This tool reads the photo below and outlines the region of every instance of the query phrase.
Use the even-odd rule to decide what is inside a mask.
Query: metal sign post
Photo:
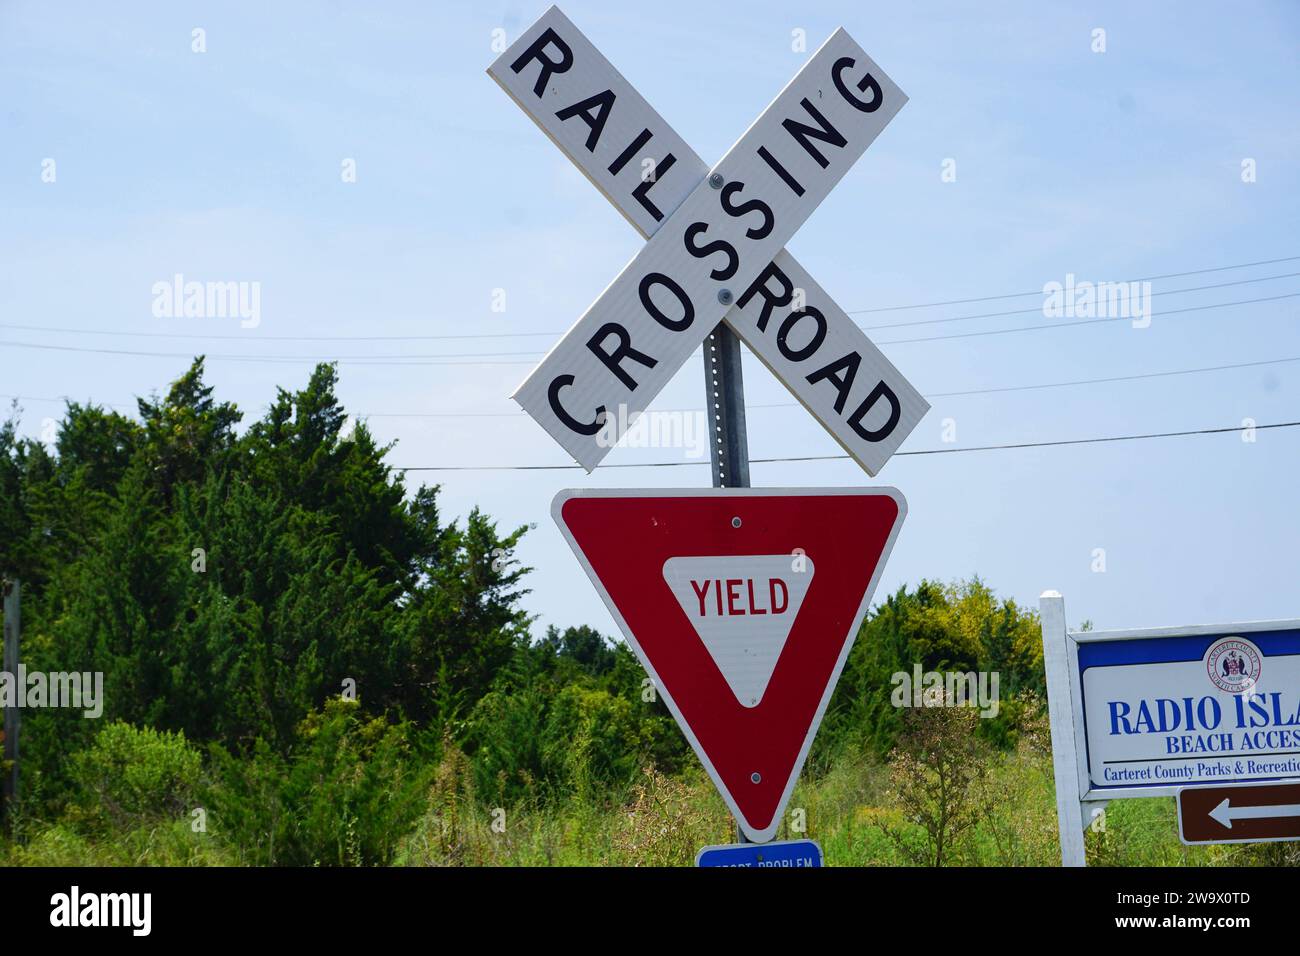
[[[744,403],[740,340],[725,323],[720,323],[705,342],[704,352],[706,407],[709,411],[710,446],[713,486],[718,488],[731,487],[750,487],[748,451]]]
[[[713,486],[717,488],[731,487],[750,488],[747,434],[745,420],[740,340],[724,322],[718,325],[705,343],[704,360],[706,407],[709,411],[710,448]],[[741,844],[750,843],[738,818],[735,824],[736,843]]]

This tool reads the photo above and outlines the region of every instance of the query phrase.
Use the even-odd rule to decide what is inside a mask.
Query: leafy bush
[[[471,765],[475,789],[484,799],[500,803],[535,803],[539,797],[537,786],[546,776],[541,746],[541,736],[547,705],[545,697],[531,686],[526,686],[513,693],[503,690],[494,690],[481,699],[471,712],[467,725],[466,738],[467,749],[472,753]]]
[[[552,706],[542,737],[543,760],[550,778],[584,802],[591,802],[601,795],[620,796],[632,782],[642,763],[647,743],[630,701],[599,690],[570,685],[558,694]]]
[[[1026,691],[1045,693],[1040,631],[1036,611],[998,597],[978,578],[945,585],[924,579],[910,592],[905,585],[889,596],[864,621],[825,716],[809,760],[809,772],[816,776],[841,759],[865,749],[883,757],[891,751],[903,730],[903,712],[891,703],[893,673],[911,673],[917,663],[926,672],[998,672],[1000,697],[1008,706],[995,718],[978,721],[978,734],[1001,750],[1015,746],[1015,727],[1022,717],[1016,702]]]
[[[403,840],[395,860],[398,865],[442,866],[447,865],[482,865],[489,862],[495,843],[487,812],[476,800],[471,767],[465,755],[448,739],[444,740],[442,756],[433,774],[425,810],[412,833]]]
[[[357,701],[334,697],[297,727],[297,746],[287,762],[262,742],[246,760],[213,751],[221,781],[213,794],[213,826],[247,853],[251,863],[290,865],[386,865],[392,862],[399,843],[420,814],[431,769],[412,749],[409,725],[364,716]]]
[[[73,755],[72,763],[80,791],[76,817],[94,828],[130,826],[184,815],[195,807],[202,767],[201,755],[181,734],[136,727],[115,721],[102,728],[90,748]]]
[[[890,757],[890,796],[908,825],[893,825],[883,821],[880,826],[905,858],[915,865],[940,866],[960,855],[963,840],[990,813],[992,802],[985,784],[992,755],[990,748],[974,734],[980,719],[975,708],[950,704],[944,706],[909,711],[904,718],[905,729]]]

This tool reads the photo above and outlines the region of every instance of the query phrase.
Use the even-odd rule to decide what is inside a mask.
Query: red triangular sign
[[[906,502],[895,488],[567,490],[556,495],[552,514],[748,838],[761,843],[772,839],[906,513]]]

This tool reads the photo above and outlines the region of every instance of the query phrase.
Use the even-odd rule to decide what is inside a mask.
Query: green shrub
[[[539,786],[546,774],[542,753],[541,736],[547,707],[545,698],[534,689],[524,688],[513,693],[497,690],[485,695],[473,709],[467,723],[466,748],[470,755],[474,788],[485,800],[504,804],[537,803]]]
[[[569,685],[555,697],[541,739],[543,758],[548,777],[557,782],[563,791],[586,802],[596,799],[598,795],[618,799],[631,786],[642,764],[648,741],[643,737],[641,724],[627,699],[577,685]]]
[[[287,762],[260,737],[246,755],[233,755],[217,743],[210,746],[210,770],[215,782],[209,794],[209,829],[227,844],[236,847],[240,864],[268,866],[279,862],[285,840],[286,814],[282,793],[288,773]]]
[[[102,728],[89,748],[73,755],[72,764],[79,791],[79,800],[70,815],[75,822],[81,822],[93,829],[133,827],[144,823],[187,815],[196,805],[196,792],[200,783],[202,762],[200,753],[185,740],[183,734],[136,727],[115,721]]]
[[[389,865],[400,840],[421,812],[430,771],[413,758],[408,739],[409,725],[390,725],[382,718],[363,718],[357,702],[337,698],[327,701],[323,711],[309,716],[299,727],[297,747],[286,788],[286,804],[292,809],[289,848],[299,861],[331,865]]]
[[[392,862],[399,844],[424,809],[424,795],[433,769],[412,752],[408,726],[362,715],[358,701],[333,697],[298,726],[296,745],[287,764],[261,741],[248,758],[238,759],[214,750],[213,763],[220,782],[212,794],[212,825],[251,862],[284,865],[386,865]]]

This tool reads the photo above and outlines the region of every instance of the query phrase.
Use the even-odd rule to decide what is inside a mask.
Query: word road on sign
[[[722,318],[868,472],[875,475],[930,406],[782,246],[906,101],[901,91],[841,29],[830,38],[712,171],[556,8],[552,8],[489,67],[489,73],[649,241],[643,249],[522,385],[514,398],[589,471],[612,448],[606,422],[632,423]]]

